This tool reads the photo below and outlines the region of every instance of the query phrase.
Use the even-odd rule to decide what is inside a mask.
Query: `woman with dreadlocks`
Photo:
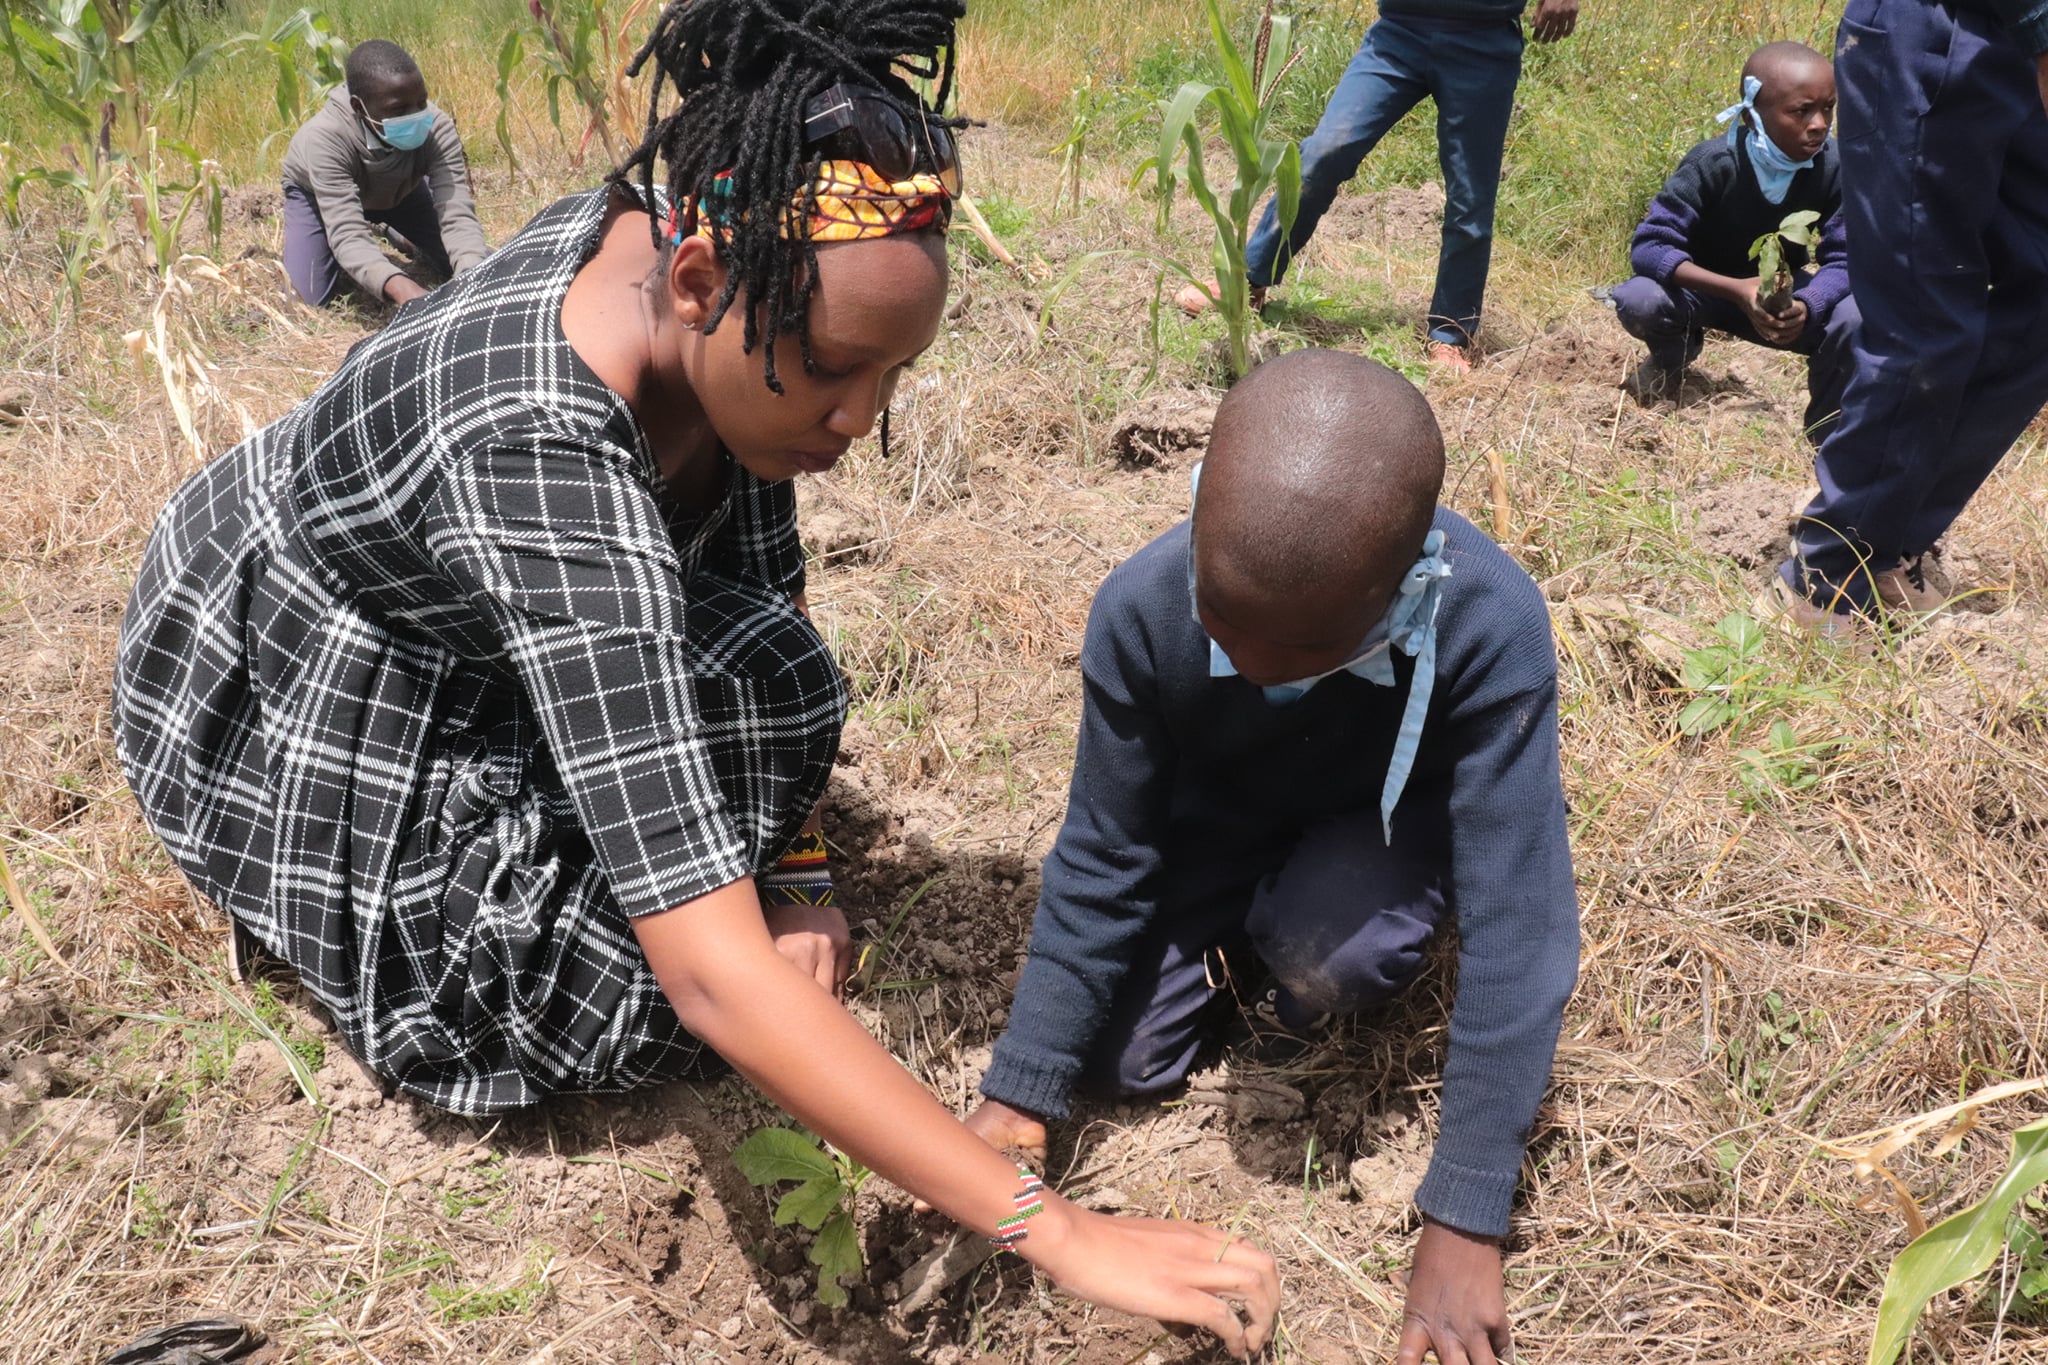
[[[943,236],[958,175],[952,133],[905,77],[926,81],[944,107],[960,0],[671,0],[634,66],[655,69],[647,138],[604,187],[551,205],[488,262],[401,311],[296,410],[206,467],[176,494],[156,526],[124,625],[114,710],[119,751],[143,810],[193,884],[227,910],[242,948],[283,958],[333,1016],[352,1053],[404,1091],[468,1116],[519,1109],[554,1091],[608,1091],[701,1072],[715,1052],[836,1146],[1095,1302],[1215,1330],[1239,1356],[1269,1340],[1279,1286],[1267,1254],[1198,1224],[1109,1218],[1068,1205],[962,1127],[837,1004],[849,956],[815,821],[847,703],[838,670],[805,614],[791,479],[828,469],[884,415],[900,376],[938,333],[948,281]]]

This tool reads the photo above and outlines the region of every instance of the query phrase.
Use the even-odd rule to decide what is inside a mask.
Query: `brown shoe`
[[[1773,572],[1769,589],[1757,600],[1754,610],[1759,619],[1771,621],[1804,634],[1840,644],[1861,644],[1867,639],[1868,621],[1852,611],[1833,611],[1814,603],[1796,591],[1778,573]]]
[[[1950,594],[1931,581],[1927,571],[1931,567],[1927,554],[1908,559],[1902,559],[1896,567],[1873,575],[1876,595],[1886,608],[1897,613],[1919,616],[1929,616],[1941,610],[1950,601]]]
[[[1175,293],[1175,302],[1188,316],[1199,316],[1215,307],[1215,295],[1220,292],[1220,285],[1213,279],[1201,284],[1190,282]],[[1266,288],[1254,286],[1249,289],[1249,303],[1254,312],[1261,312],[1266,305],[1268,292]]]
[[[1462,376],[1471,373],[1473,364],[1469,347],[1435,340],[1430,340],[1425,347],[1425,355],[1431,366],[1440,372],[1453,376]]]

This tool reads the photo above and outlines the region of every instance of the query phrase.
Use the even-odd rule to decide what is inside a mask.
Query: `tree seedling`
[[[817,1300],[828,1307],[845,1307],[849,1298],[841,1277],[862,1273],[865,1264],[851,1212],[856,1195],[871,1173],[868,1169],[807,1134],[782,1127],[766,1127],[756,1131],[732,1151],[733,1163],[756,1188],[794,1180],[797,1188],[780,1197],[772,1218],[777,1227],[798,1223],[817,1234],[808,1258],[818,1269]]]
[[[1759,269],[1758,305],[1776,318],[1784,316],[1792,311],[1794,277],[1785,259],[1784,246],[1793,245],[1811,251],[1818,239],[1816,228],[1821,216],[1818,212],[1808,210],[1787,215],[1775,230],[1758,238],[1749,249],[1749,258],[1757,262]]]

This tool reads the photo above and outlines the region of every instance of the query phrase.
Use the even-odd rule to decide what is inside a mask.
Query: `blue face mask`
[[[1717,114],[1717,123],[1734,123],[1729,132],[1730,146],[1736,145],[1737,139],[1745,136],[1750,162],[1761,192],[1771,204],[1782,204],[1797,172],[1813,166],[1813,158],[1795,161],[1784,152],[1761,130],[1760,122],[1755,113],[1754,102],[1762,89],[1762,82],[1754,75],[1743,79],[1742,100]]]
[[[423,145],[428,139],[437,115],[435,109],[427,108],[416,113],[388,118],[380,124],[373,120],[369,121],[372,129],[387,146],[398,150],[414,150]]]

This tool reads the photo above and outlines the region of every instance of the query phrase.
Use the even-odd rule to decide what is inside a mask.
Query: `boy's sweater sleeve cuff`
[[[1479,1170],[1456,1164],[1439,1156],[1433,1159],[1415,1197],[1416,1206],[1430,1219],[1475,1236],[1498,1237],[1506,1235],[1519,1171],[1498,1172]]]
[[[1634,248],[1631,262],[1637,272],[1663,284],[1669,284],[1673,274],[1680,265],[1692,259],[1690,254],[1682,248],[1667,245],[1643,244]]]
[[[997,1042],[992,1063],[978,1088],[985,1097],[1043,1118],[1058,1119],[1068,1116],[1071,1092],[1080,1072],[1080,1064],[1071,1058],[1033,1054],[1010,1044],[1007,1036]]]
[[[1847,270],[1830,269],[1820,271],[1802,288],[1795,291],[1793,296],[1805,304],[1809,315],[1815,323],[1824,324],[1840,301],[1850,291]]]

